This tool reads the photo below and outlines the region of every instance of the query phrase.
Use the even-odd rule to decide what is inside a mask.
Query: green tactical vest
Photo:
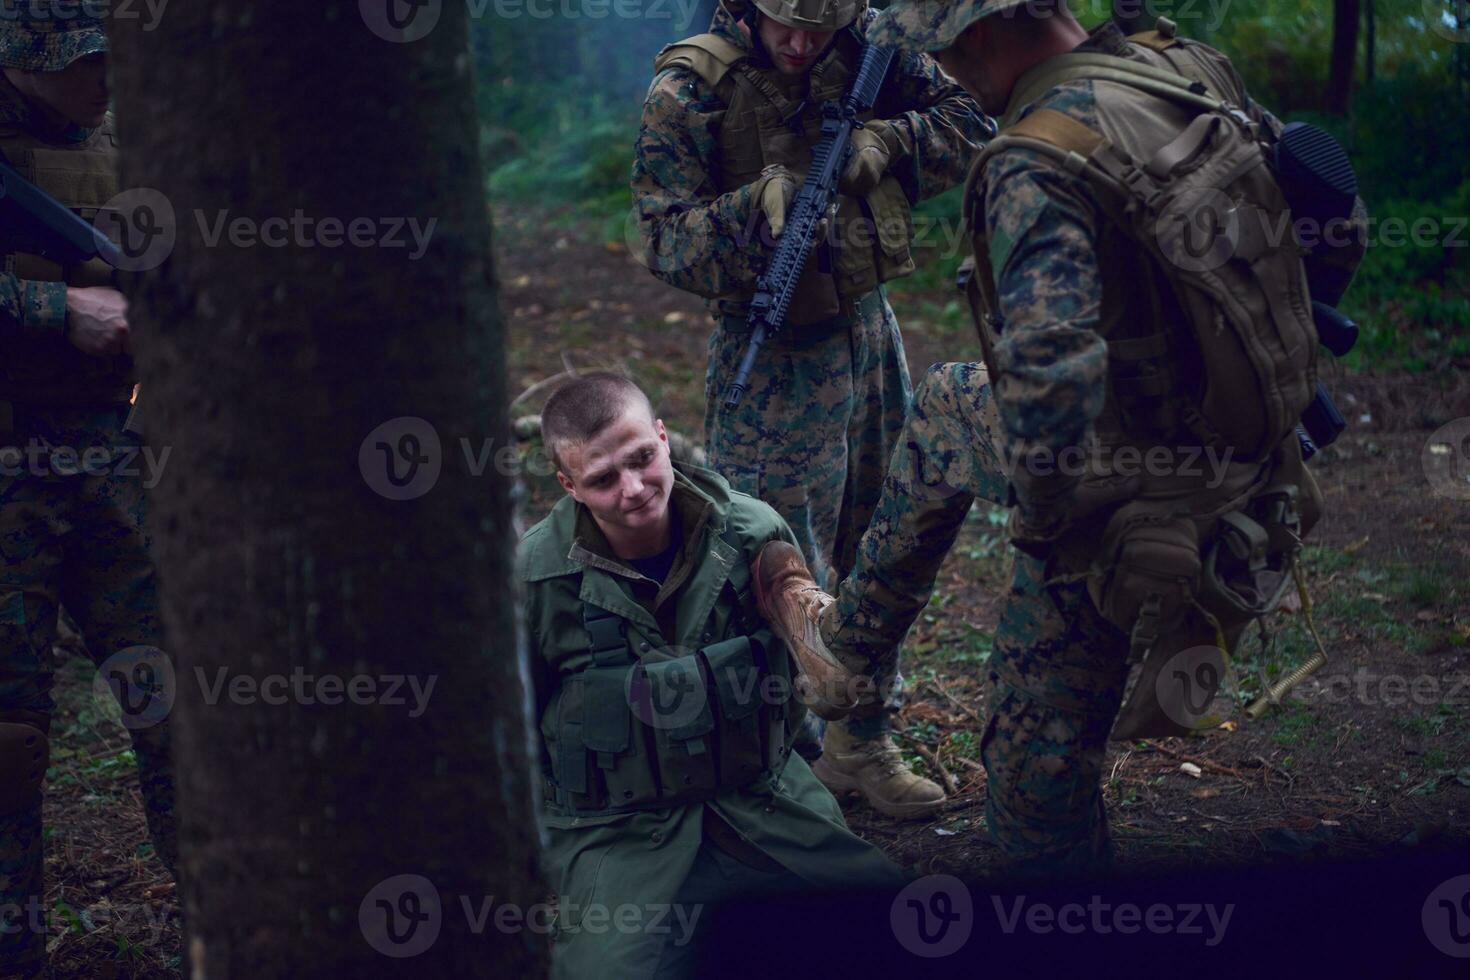
[[[715,34],[701,34],[665,47],[655,59],[655,73],[674,66],[690,69],[707,84],[727,107],[719,134],[718,193],[726,193],[757,180],[765,166],[784,165],[800,180],[810,166],[812,149],[820,140],[823,104],[843,98],[857,65],[861,45],[852,31],[840,31],[830,50],[799,83],[807,93],[774,69],[754,66],[750,52]],[[914,231],[909,203],[898,181],[889,176],[863,199],[839,196],[836,230],[829,232],[830,248],[819,250],[807,264],[786,321],[794,326],[852,313],[858,299],[883,282],[911,273],[915,269],[909,246]],[[719,298],[722,311],[739,314],[752,295],[748,292]]]
[[[793,673],[788,651],[759,618],[751,588],[749,564],[766,533],[738,534],[733,521],[722,529],[707,527],[687,546],[702,549],[705,566],[725,570],[705,620],[686,624],[698,649],[673,648],[645,616],[641,623],[633,598],[622,589],[590,589],[586,577],[591,571],[563,561],[530,573],[532,587],[555,588],[558,630],[569,626],[564,614],[575,608],[581,628],[557,641],[564,653],[570,643],[584,642],[588,656],[575,671],[561,673],[540,714],[540,730],[544,745],[545,798],[551,807],[568,814],[588,815],[673,807],[712,799],[724,791],[753,785],[783,772],[801,716],[792,694]],[[691,579],[684,589],[711,589],[714,582]],[[685,467],[679,472],[699,489],[700,475]],[[698,594],[681,592],[672,602]]]
[[[69,343],[50,337],[33,341],[22,337],[0,364],[0,399],[39,405],[103,405],[127,402],[133,391],[133,365],[131,355],[94,357],[81,353]],[[61,144],[45,141],[8,120],[0,120],[0,150],[18,172],[90,222],[118,192],[117,171],[118,148],[111,114],[84,142]],[[13,252],[3,255],[4,270],[23,280],[62,282],[78,287],[115,286],[111,268],[99,260],[68,268],[31,253]]]

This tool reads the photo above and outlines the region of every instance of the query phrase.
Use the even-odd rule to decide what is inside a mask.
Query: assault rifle
[[[92,259],[100,259],[116,269],[124,260],[117,246],[100,231],[48,193],[25,178],[0,157],[0,248],[7,252],[17,251],[35,254],[64,266],[77,265]]]
[[[864,44],[859,68],[842,102],[830,101],[823,106],[822,139],[814,149],[812,159],[803,184],[789,208],[785,228],[763,274],[759,276],[749,312],[750,337],[736,373],[727,390],[725,403],[730,409],[738,405],[747,387],[756,356],[766,340],[780,331],[818,231],[821,218],[836,202],[838,178],[847,161],[853,131],[861,126],[858,115],[872,108],[894,55],[894,49]]]

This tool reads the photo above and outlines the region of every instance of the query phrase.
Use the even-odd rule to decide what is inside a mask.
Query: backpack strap
[[[1025,75],[1018,84],[1000,126],[1003,130],[1015,123],[1021,111],[1054,87],[1075,80],[1101,80],[1122,84],[1200,111],[1220,110],[1226,107],[1204,83],[1128,58],[1092,52],[1074,52],[1057,56],[1047,61],[1041,70]]]
[[[705,33],[666,45],[657,55],[654,62],[655,75],[668,67],[684,67],[694,72],[713,89],[718,87],[727,74],[740,62],[749,57],[749,53],[733,43],[715,34]]]

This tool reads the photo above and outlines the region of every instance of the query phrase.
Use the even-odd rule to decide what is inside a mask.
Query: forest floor
[[[1433,430],[1470,412],[1466,365],[1449,365],[1432,375],[1346,374],[1327,364],[1323,376],[1353,424],[1348,434],[1311,463],[1329,506],[1307,549],[1308,584],[1331,661],[1311,684],[1259,721],[1199,737],[1113,744],[1104,789],[1122,870],[1209,866],[1374,855],[1428,843],[1470,842],[1470,503],[1434,493],[1425,469],[1452,467],[1455,455],[1427,449]],[[51,963],[56,977],[166,977],[178,974],[182,931],[172,881],[152,855],[142,816],[131,750],[111,699],[94,696],[91,664],[73,652],[59,651],[52,768],[46,804]],[[700,441],[708,318],[699,299],[662,285],[592,224],[508,211],[496,214],[496,248],[512,391],[523,391],[571,367],[606,365],[626,370],[649,391],[669,427]],[[1002,515],[977,505],[943,568],[934,598],[907,641],[904,661],[910,696],[901,716],[914,765],[936,778],[953,780],[949,803],[934,819],[904,824],[881,816],[856,797],[842,801],[850,826],[906,866],[976,877],[995,865],[997,853],[984,828],[985,779],[978,765],[991,642],[1009,573]],[[892,294],[914,375],[935,361],[978,360],[978,346],[946,288],[899,286]],[[1303,660],[1309,645],[1298,614],[1281,613],[1273,625],[1277,655],[1265,664],[1253,638],[1235,665],[1245,685],[1256,686],[1258,672]],[[550,499],[545,486],[532,488],[527,511],[532,518]],[[516,413],[538,409],[542,394],[532,393]]]

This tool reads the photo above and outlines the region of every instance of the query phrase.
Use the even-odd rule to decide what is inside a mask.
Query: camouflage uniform
[[[138,438],[125,430],[134,379],[129,356],[87,357],[66,338],[66,292],[70,284],[96,285],[95,271],[47,266],[38,257],[12,252],[0,274],[0,721],[47,732],[53,711],[51,653],[62,603],[79,624],[90,653],[98,663],[129,647],[157,647],[161,642],[155,579],[144,528],[146,501],[137,461]],[[20,93],[0,77],[0,144],[13,166],[86,216],[116,193],[115,148],[110,117],[100,129],[49,130]],[[30,927],[28,910],[44,894],[40,797],[9,786],[0,788],[0,908],[21,911],[21,930],[0,929],[0,963],[22,965],[44,958],[45,933]],[[0,28],[0,65],[41,71],[59,71],[76,59],[107,50],[101,24],[75,7],[67,17],[34,17],[30,4],[7,4]],[[149,825],[157,853],[172,869],[176,855],[168,726],[164,723],[131,731]]]
[[[809,323],[791,316],[784,334],[767,342],[755,361],[750,388],[734,411],[724,406],[724,393],[749,338],[745,304],[773,245],[762,234],[754,181],[731,187],[733,171],[759,173],[761,160],[723,160],[720,137],[727,106],[697,73],[678,65],[661,70],[653,80],[644,108],[632,177],[634,208],[647,263],[659,279],[707,298],[716,323],[709,346],[705,432],[710,464],[737,488],[767,501],[787,520],[818,583],[834,584],[852,567],[859,537],[871,518],[885,470],[907,411],[911,389],[899,327],[880,284],[861,295],[842,296],[842,314]],[[878,227],[877,235],[888,258],[908,260],[907,206],[958,184],[986,126],[974,103],[925,56],[909,53],[898,58],[872,115],[892,123],[902,146],[887,175],[895,180],[902,228],[895,242],[893,227]],[[793,104],[805,99],[805,136],[787,135],[815,144],[821,114],[803,87],[842,59],[853,60],[846,28],[821,60],[787,92]],[[757,67],[769,60],[723,5],[712,21],[710,32],[747,53]],[[890,686],[897,673],[897,650],[876,668],[879,681]],[[820,245],[807,266],[839,265]]]
[[[978,414],[991,398],[975,366],[948,366],[931,373],[884,489],[873,524],[860,546],[858,563],[823,619],[823,635],[835,655],[860,662],[899,642],[926,600],[973,495],[998,499],[1005,476],[1011,475],[1020,528],[1044,528],[1054,523],[1075,486],[1075,477],[1055,472],[1042,478],[1015,464],[1083,444],[1107,401],[1107,346],[1096,330],[1106,288],[1114,299],[1130,292],[1128,273],[1111,280],[1102,272],[1097,244],[1108,229],[1087,184],[1030,150],[1015,147],[991,158],[974,184],[986,206],[979,215],[967,199],[973,233],[986,236],[1004,329],[993,355],[1000,376],[993,390],[999,425]],[[1036,871],[1073,870],[1106,861],[1112,852],[1099,788],[1108,735],[1121,702],[1128,671],[1128,638],[1099,614],[1078,575],[1064,575],[1048,560],[1018,553],[1013,581],[996,635],[982,756],[988,777],[987,822],[1004,855]],[[1016,6],[1019,0],[900,1],[877,20],[870,36],[921,50],[943,49],[973,17]],[[1098,129],[1092,80],[1056,85],[1020,114],[1045,106]],[[1130,46],[1110,22],[1095,30],[1079,49],[1126,56]],[[941,379],[964,398],[932,388]],[[1279,125],[1259,108],[1248,106],[1257,117]],[[974,435],[967,447],[960,435],[968,426]]]

